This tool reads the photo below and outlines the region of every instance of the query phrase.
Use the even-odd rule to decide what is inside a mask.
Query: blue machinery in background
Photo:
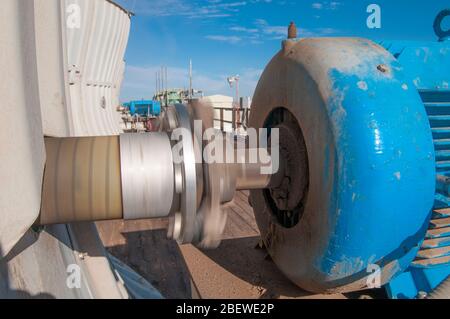
[[[387,286],[388,295],[393,298],[415,298],[421,293],[429,293],[450,275],[450,30],[444,32],[440,27],[443,19],[450,14],[450,10],[445,10],[438,15],[434,24],[434,28],[439,38],[439,42],[403,42],[381,43],[385,48],[394,55],[418,90],[428,116],[435,151],[436,169],[436,189],[434,206],[430,216],[430,222],[425,238],[415,259],[408,269],[393,279]]]
[[[150,117],[156,117],[160,115],[161,113],[161,104],[159,101],[151,100],[140,100],[136,101],[132,101],[127,103],[124,103],[124,105],[130,112],[131,116],[137,115],[141,116]]]

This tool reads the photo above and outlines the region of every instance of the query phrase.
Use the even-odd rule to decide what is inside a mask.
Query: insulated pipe
[[[59,138],[46,138],[45,143],[47,158],[43,183],[41,209],[39,224],[43,225],[50,224],[100,220],[119,219],[123,218],[120,160],[119,136],[107,137]]]

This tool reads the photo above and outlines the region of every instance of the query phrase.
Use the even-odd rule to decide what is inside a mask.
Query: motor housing
[[[424,237],[428,225],[435,192],[435,160],[431,130],[423,104],[411,78],[407,76],[402,65],[384,48],[368,40],[356,38],[316,38],[284,41],[283,48],[266,67],[256,89],[249,126],[257,128],[297,124],[304,142],[307,162],[297,162],[303,169],[294,173],[301,174],[305,180],[301,184],[286,170],[286,189],[296,190],[292,183],[306,186],[305,191],[288,193],[287,197],[298,196],[292,202],[298,205],[274,209],[272,193],[264,190],[252,190],[251,199],[263,240],[273,260],[285,275],[302,288],[315,292],[342,292],[358,290],[369,287],[373,272],[380,270],[379,285],[384,284],[406,269],[415,257]],[[291,143],[291,148],[287,147],[288,162],[304,158],[299,153],[300,143]],[[294,225],[280,223],[280,213],[288,217],[298,215],[298,220]]]

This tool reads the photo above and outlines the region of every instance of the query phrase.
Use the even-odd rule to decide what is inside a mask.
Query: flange
[[[197,200],[196,162],[195,158],[193,137],[191,123],[188,111],[185,106],[178,103],[175,107],[178,127],[172,131],[172,140],[178,140],[181,144],[181,149],[177,149],[180,153],[181,162],[174,165],[181,164],[182,180],[183,189],[181,193],[180,212],[176,212],[176,216],[172,221],[173,225],[172,236],[180,243],[191,243],[195,237],[196,227]]]

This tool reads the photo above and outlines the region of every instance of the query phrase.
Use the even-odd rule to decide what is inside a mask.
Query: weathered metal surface
[[[290,279],[300,286],[313,291],[345,291],[361,289],[367,285],[367,277],[373,264],[381,266],[381,282],[385,283],[408,267],[415,256],[425,234],[434,197],[435,182],[434,153],[430,127],[419,94],[401,64],[383,48],[367,40],[346,38],[324,38],[285,42],[284,49],[274,57],[265,70],[256,89],[252,109],[259,110],[251,115],[251,127],[262,128],[271,111],[282,106],[293,114],[305,137],[309,166],[309,188],[303,216],[295,227],[285,228],[274,220],[262,191],[252,191],[251,197],[259,227],[273,260]]]
[[[419,92],[430,123],[435,151],[436,168],[437,172],[436,179],[436,190],[434,208],[430,215],[431,219],[424,241],[416,258],[407,271],[391,281],[387,287],[390,296],[394,298],[415,298],[419,292],[428,293],[450,274],[450,223],[449,213],[450,201],[449,193],[450,155],[450,86],[450,46],[448,41],[436,42],[401,42],[382,43],[397,59],[404,67],[406,73],[413,81],[415,87]],[[437,35],[443,40],[443,34]]]
[[[401,299],[412,299],[417,297],[419,293],[429,293],[433,288],[438,286],[448,275],[448,267],[442,265],[450,261],[450,257],[435,258],[435,261],[439,263],[434,265],[429,259],[422,259],[414,262],[415,267],[411,267],[406,271],[399,275],[385,287],[390,298]]]
[[[430,42],[424,43],[401,41],[395,42],[382,42],[381,44],[394,55],[405,68],[405,72],[409,78],[413,81],[416,88],[420,90],[429,91],[449,90],[450,79],[444,70],[448,70],[450,51],[450,47],[448,42]]]

